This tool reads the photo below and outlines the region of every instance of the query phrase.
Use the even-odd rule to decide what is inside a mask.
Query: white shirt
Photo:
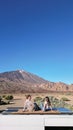
[[[25,103],[24,104],[24,110],[32,110],[34,106],[33,102],[30,100],[26,99]]]
[[[51,108],[51,105],[48,104],[46,100],[44,103],[44,108],[46,109]]]

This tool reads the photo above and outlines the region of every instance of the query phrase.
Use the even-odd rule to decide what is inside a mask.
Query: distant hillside
[[[22,70],[18,70],[16,71],[12,71],[8,72],[0,73],[0,93],[18,93],[22,92],[20,93],[29,92],[43,92],[47,90],[40,88],[39,89],[40,84],[44,83],[44,84],[48,83],[48,81],[43,79],[44,78],[40,78],[40,77],[35,75],[28,72],[26,72]]]
[[[44,78],[40,78],[40,77],[35,75],[28,72],[26,72],[22,70],[16,70],[18,71],[14,71],[8,72],[0,73],[0,78],[2,78],[6,79],[10,81],[17,82],[15,81],[20,82],[26,82],[34,84],[32,83],[38,83],[39,84],[48,82],[49,81],[42,79]]]
[[[34,93],[39,92],[37,93],[42,92],[47,92],[52,91],[52,92],[56,91],[57,92],[63,92],[61,91],[69,92],[67,91],[72,92],[73,90],[73,85],[68,85],[64,83],[59,82],[59,83],[50,82],[36,75],[32,74],[28,72],[26,72],[22,70],[18,70],[16,71],[12,71],[8,72],[0,73],[0,93],[24,93],[28,92],[32,93],[36,92]]]

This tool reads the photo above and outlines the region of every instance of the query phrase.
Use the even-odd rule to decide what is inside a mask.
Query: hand
[[[23,109],[23,113],[25,110],[26,109]]]

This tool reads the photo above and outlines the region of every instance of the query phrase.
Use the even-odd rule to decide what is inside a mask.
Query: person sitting
[[[39,106],[38,107],[37,103],[32,101],[31,99],[31,95],[27,95],[26,98],[25,103],[24,101],[24,106],[23,111],[36,111],[41,110]]]
[[[33,111],[34,109],[34,104],[32,100],[31,102],[31,95],[27,95],[26,98],[25,103],[24,101],[24,106],[23,111]]]
[[[41,109],[41,110],[45,111],[52,110],[52,106],[49,98],[47,95],[47,98],[46,96],[43,104],[42,103],[40,107]]]

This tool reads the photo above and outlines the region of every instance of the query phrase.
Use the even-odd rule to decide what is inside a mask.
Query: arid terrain
[[[63,98],[66,98],[70,100],[64,102],[66,102],[66,103],[71,105],[72,107],[73,105],[73,94],[67,93],[43,93],[39,94],[41,93],[38,93],[34,94],[36,93],[31,93],[32,98],[33,102],[35,98],[38,97],[44,98],[46,96],[50,96],[48,97],[53,96],[55,98],[59,99],[59,100]],[[24,93],[26,94],[13,94],[14,99],[9,103],[11,104],[4,105],[0,105],[0,110],[4,110],[8,108],[9,107],[23,107],[24,105],[24,103],[26,96],[28,93]],[[2,93],[1,96],[3,95]],[[30,94],[30,93],[29,92],[29,94]]]
[[[53,92],[68,92],[73,93],[73,84],[69,85],[61,82],[51,82],[44,79],[34,74],[21,70],[15,70],[17,71],[12,71],[8,72],[0,73],[0,93],[6,94],[7,93],[16,93],[14,94],[18,93],[16,94],[21,93],[38,93]]]
[[[12,71],[8,72],[0,73],[0,96],[6,95],[10,94],[13,95],[13,100],[11,100],[9,104],[4,104],[6,105],[1,104],[0,106],[0,110],[4,110],[8,108],[9,107],[23,107],[24,105],[25,97],[27,93],[31,94],[32,98],[32,100],[35,100],[35,98],[37,102],[40,102],[38,101],[42,99],[46,96],[49,96],[52,102],[53,106],[54,106],[54,103],[56,107],[63,107],[61,106],[67,107],[73,110],[73,84],[69,85],[61,82],[51,82],[44,79],[34,74],[27,72],[23,70],[15,70],[17,71]]]

